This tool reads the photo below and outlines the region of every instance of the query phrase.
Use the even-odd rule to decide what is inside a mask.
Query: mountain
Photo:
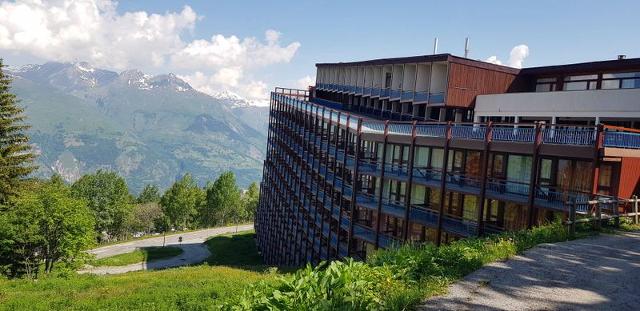
[[[137,192],[149,182],[166,188],[177,178],[188,172],[192,173],[201,185],[216,178],[223,171],[232,170],[237,174],[239,185],[244,186],[260,179],[265,149],[268,107],[257,107],[254,103],[232,93],[224,93],[209,95],[199,92],[174,74],[167,74],[152,76],[137,70],[128,70],[120,73],[92,67],[89,63],[61,63],[52,62],[41,65],[32,65],[7,69],[8,74],[13,77],[12,92],[16,94],[25,107],[34,148],[39,155],[39,177],[58,173],[71,183],[84,174],[100,169],[114,170],[126,178],[132,191]]]

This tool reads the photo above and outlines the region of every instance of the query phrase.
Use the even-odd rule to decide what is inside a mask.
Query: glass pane
[[[597,79],[597,74],[592,74],[594,75],[583,75],[571,76],[565,77],[565,81],[571,81],[582,80],[586,80]]]
[[[434,148],[432,151],[431,166],[431,167],[439,169],[443,168],[444,151],[443,149]]]
[[[540,178],[543,179],[550,179],[551,177],[552,160],[548,159],[542,159],[540,169]]]
[[[603,79],[630,78],[636,77],[640,77],[640,72],[629,72],[625,73],[607,73],[603,74]]]
[[[621,88],[626,89],[636,88],[640,88],[640,79],[624,79],[626,80],[622,80],[622,83]]]
[[[537,84],[536,87],[536,92],[546,92],[550,91],[550,84],[544,83],[546,84]]]
[[[564,90],[568,91],[577,90],[586,90],[587,88],[587,83],[589,83],[585,81],[583,82],[566,82],[564,85]]]
[[[507,172],[507,179],[512,181],[516,181],[528,183],[530,178],[531,162],[531,156],[508,155]]]
[[[463,214],[463,218],[467,220],[471,220],[476,221],[477,219],[477,197],[472,195],[465,195],[464,198]]]
[[[604,187],[609,187],[611,186],[612,166],[610,165],[601,165],[599,176],[599,178],[598,185]]]
[[[549,78],[540,78],[536,80],[537,83],[541,83],[556,82],[557,78],[553,77]]]
[[[603,80],[602,83],[602,89],[618,89],[620,86],[620,80]]]

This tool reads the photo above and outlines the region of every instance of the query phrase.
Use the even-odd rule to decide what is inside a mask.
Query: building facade
[[[466,237],[526,228],[567,216],[573,210],[578,214],[590,214],[588,200],[627,197],[635,194],[640,172],[640,132],[634,129],[640,119],[640,62],[636,59],[525,69],[521,70],[441,54],[437,55],[317,65],[316,87],[309,90],[276,89],[272,94],[266,159],[264,163],[261,197],[255,222],[258,246],[267,263],[293,265],[345,257],[365,258],[373,250],[409,241],[439,244]],[[613,204],[606,213],[614,213],[621,207]],[[621,111],[605,108],[601,105],[625,109]]]

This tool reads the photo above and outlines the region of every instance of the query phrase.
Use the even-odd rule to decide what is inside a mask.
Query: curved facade
[[[600,105],[634,110],[640,92],[640,59],[609,61],[517,70],[444,54],[318,65],[316,87],[308,91],[276,88],[271,97],[267,153],[264,165],[261,196],[255,223],[258,247],[268,264],[294,265],[349,256],[364,259],[372,250],[410,241],[440,244],[464,237],[525,228],[556,219],[594,213],[587,202],[597,200],[603,214],[616,214],[621,207],[612,203],[636,194],[640,184],[640,129],[640,120],[632,113],[609,112]],[[592,116],[588,111],[601,111]]]

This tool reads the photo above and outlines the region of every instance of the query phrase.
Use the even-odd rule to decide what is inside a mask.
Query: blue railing
[[[486,127],[483,125],[454,125],[451,129],[453,138],[461,138],[477,140],[484,140],[486,133]]]
[[[415,92],[414,98],[414,102],[428,102],[429,98],[429,93],[425,91],[421,91],[423,92]]]
[[[371,95],[372,97],[376,97],[380,96],[381,90],[380,88],[372,88],[371,91]]]
[[[554,128],[548,127],[542,129],[543,142],[549,144],[559,144],[582,145],[593,145],[595,140],[596,133],[594,128]]]
[[[414,94],[414,92],[412,91],[402,91],[401,98],[402,101],[409,101],[413,100]]]
[[[382,88],[380,91],[380,97],[389,97],[390,95],[390,89],[388,88]]]
[[[626,148],[635,149],[640,149],[640,133],[611,131],[607,130],[604,134],[604,147]]]
[[[531,127],[520,127],[506,126],[504,127],[500,126],[496,126],[492,128],[492,139],[496,141],[524,142],[533,142],[535,139],[535,128]]]
[[[429,96],[428,102],[431,104],[437,104],[444,103],[444,93],[442,92],[440,93],[431,93]]]
[[[402,95],[402,91],[400,90],[391,90],[390,93],[390,98],[393,99],[400,99]]]

